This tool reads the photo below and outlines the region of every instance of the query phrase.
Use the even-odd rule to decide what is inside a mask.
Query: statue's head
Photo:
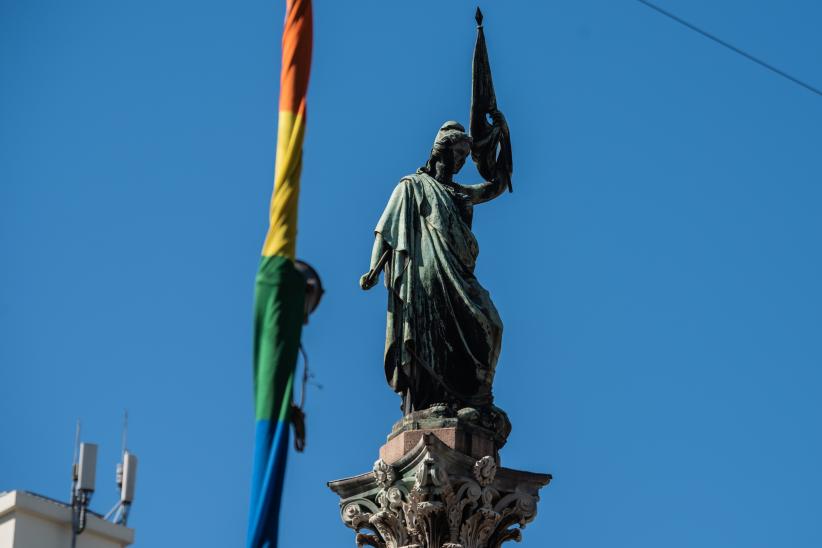
[[[459,173],[471,151],[472,139],[465,131],[464,127],[456,121],[447,121],[441,127],[436,136],[428,162],[420,171],[433,175],[435,171],[435,167],[438,162],[442,162],[450,169],[452,174]]]

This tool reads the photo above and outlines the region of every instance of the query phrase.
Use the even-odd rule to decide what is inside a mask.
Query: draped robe
[[[479,248],[470,226],[472,204],[466,196],[443,185],[424,172],[404,177],[395,189],[375,230],[393,250],[385,272],[385,281],[389,291],[386,340],[384,362],[388,383],[409,402],[412,410],[424,409],[435,403],[456,403],[462,406],[482,406],[492,403],[491,385],[500,350],[503,325],[487,291],[477,281],[474,271]]]

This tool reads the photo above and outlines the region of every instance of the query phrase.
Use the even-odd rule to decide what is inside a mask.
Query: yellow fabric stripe
[[[305,127],[303,116],[287,111],[281,111],[279,115],[274,184],[274,190],[271,198],[269,227],[262,252],[263,257],[282,256],[294,260],[296,251],[297,219],[297,209],[299,193],[299,182],[302,164],[302,149]]]

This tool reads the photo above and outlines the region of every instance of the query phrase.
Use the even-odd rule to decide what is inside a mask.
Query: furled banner
[[[282,40],[282,63],[274,189],[271,201],[269,226],[256,279],[255,292],[253,358],[256,429],[247,547],[252,548],[273,548],[277,546],[279,514],[288,446],[294,376],[304,315],[305,279],[294,267],[300,174],[302,165],[302,147],[306,121],[306,95],[310,69],[312,42],[312,13],[310,0],[288,0]]]

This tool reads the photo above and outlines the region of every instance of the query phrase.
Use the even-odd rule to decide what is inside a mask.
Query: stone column
[[[341,517],[345,524],[356,531],[356,545],[383,548],[499,548],[505,541],[521,539],[521,529],[536,516],[540,488],[550,483],[551,475],[519,471],[500,467],[498,452],[510,430],[506,415],[498,408],[482,411],[472,409],[456,411],[444,406],[435,406],[428,410],[410,414],[396,424],[371,471],[354,477],[329,482],[329,487],[340,496]]]

